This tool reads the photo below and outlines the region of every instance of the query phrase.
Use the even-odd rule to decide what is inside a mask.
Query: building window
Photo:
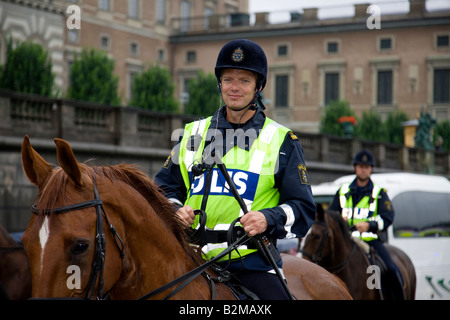
[[[128,14],[129,18],[136,19],[140,18],[139,17],[139,0],[128,0]]]
[[[166,0],[158,0],[157,3],[156,13],[157,23],[160,25],[165,25],[166,21]]]
[[[98,5],[99,9],[106,11],[110,11],[111,10],[110,5],[110,0],[99,0]]]
[[[79,44],[79,30],[75,29],[69,29],[68,32],[67,37],[68,35],[68,41],[71,43]]]
[[[378,110],[383,120],[392,109],[398,107],[398,98],[397,94],[399,91],[399,67],[400,59],[397,57],[389,57],[378,57],[370,60],[371,70],[371,94],[372,92],[371,103],[373,107],[378,106]],[[418,71],[410,68],[409,79],[406,77],[407,82],[405,84],[411,91],[416,89],[417,84],[413,81],[415,80],[409,81],[411,79],[417,79]]]
[[[332,101],[336,101],[340,100],[345,99],[345,81],[346,61],[339,59],[328,59],[318,63],[319,71],[319,99],[320,106],[324,106],[328,105]]]
[[[210,17],[214,15],[214,9],[210,7],[205,7],[204,12],[204,26],[205,30],[208,30],[210,26]]]
[[[339,91],[340,93],[339,82],[340,74],[337,72],[329,72],[325,74],[325,98],[324,100],[326,105],[330,104],[333,101],[338,101],[339,99]]]
[[[180,27],[182,32],[189,31],[190,29],[190,23],[191,9],[191,5],[190,1],[186,0],[185,1],[181,1],[181,25]]]
[[[392,50],[392,38],[388,37],[390,38],[380,38],[379,41],[379,50],[381,51],[385,51]]]
[[[139,44],[136,42],[132,42],[130,45],[130,52],[131,56],[139,56]]]
[[[434,75],[433,96],[433,100],[434,104],[446,104],[450,103],[450,69],[445,68],[443,69],[434,69]]]
[[[184,106],[189,103],[189,96],[190,98],[189,91],[189,84],[192,79],[193,81],[193,78],[192,78],[187,77],[183,79],[182,92],[180,96],[180,100],[183,105]]]
[[[337,41],[328,41],[326,44],[326,50],[327,54],[335,54],[339,53],[339,42]]]
[[[446,49],[450,48],[449,39],[449,35],[447,34],[445,35],[437,35],[436,38],[436,47],[439,49],[445,48]]]
[[[158,49],[157,56],[158,54],[158,62],[164,62],[165,60],[165,50],[163,49]]]
[[[133,71],[129,71],[128,76],[128,86],[127,90],[128,94],[128,99],[129,101],[133,99],[133,90],[134,82],[138,73],[139,72]]]
[[[100,41],[100,45],[101,49],[105,50],[109,50],[110,48],[110,40],[109,36],[105,35],[103,35],[102,37],[101,35]]]
[[[392,70],[379,70],[377,74],[377,105],[393,105],[393,74]]]
[[[287,57],[289,52],[289,50],[288,45],[284,44],[282,45],[278,45],[277,48],[277,53],[278,57]]]
[[[288,100],[289,94],[288,90],[289,86],[288,80],[289,82],[289,76],[287,75],[277,75],[275,78],[275,106],[278,107],[288,107]]]
[[[196,51],[188,51],[186,54],[186,62],[191,63],[195,63],[197,59],[196,55]]]

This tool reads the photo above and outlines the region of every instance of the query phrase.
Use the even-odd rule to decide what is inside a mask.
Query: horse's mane
[[[155,212],[173,233],[185,250],[194,260],[198,262],[197,254],[193,251],[186,239],[186,232],[175,213],[174,207],[166,198],[159,187],[146,175],[134,165],[128,164],[123,164],[108,166],[89,166],[81,162],[79,165],[82,171],[91,177],[91,179],[101,177],[109,179],[112,183],[120,181],[135,189],[148,201],[151,206],[155,208]],[[47,183],[44,190],[41,193],[37,204],[38,208],[54,209],[57,198],[62,198],[65,203],[74,203],[75,200],[70,198],[70,195],[64,191],[69,179],[61,168],[56,168],[52,176]]]
[[[3,226],[0,225],[0,246],[7,245],[17,245],[17,243]],[[7,242],[4,244],[2,244],[2,239],[3,239]]]
[[[336,211],[326,211],[326,214],[334,221],[337,226],[339,231],[343,236],[344,242],[345,240],[348,244],[353,245],[353,241],[349,235],[348,226],[347,222],[343,219],[340,213]]]

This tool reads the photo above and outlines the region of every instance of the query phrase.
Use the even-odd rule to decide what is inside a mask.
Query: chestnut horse
[[[6,229],[0,226],[0,300],[8,299],[15,300],[21,300],[29,298],[31,295],[31,278],[29,266],[26,254],[22,246],[19,245],[11,236]]]
[[[335,212],[325,212],[320,204],[317,205],[316,220],[304,240],[304,245],[302,250],[304,259],[315,262],[342,279],[347,286],[354,300],[378,300],[383,299],[382,293],[374,285],[376,280],[375,276],[369,279],[374,273],[373,269],[367,269],[371,265],[364,251],[350,236],[347,224],[339,213]],[[385,245],[387,248],[394,262],[398,267],[403,277],[405,297],[408,300],[414,300],[415,296],[416,282],[416,278],[414,266],[408,256],[401,250],[393,246]]]
[[[151,299],[169,298],[174,299],[235,299],[228,287],[221,283],[216,283],[213,291],[208,276],[199,276],[175,294],[173,289],[162,286],[204,264],[199,252],[187,242],[184,228],[176,218],[174,208],[161,193],[152,180],[134,166],[124,164],[100,167],[78,163],[69,144],[62,139],[55,139],[59,167],[53,168],[34,150],[27,135],[22,144],[22,159],[24,171],[31,182],[38,187],[38,198],[32,209],[33,214],[22,240],[30,261],[32,280],[32,298],[66,297],[100,299],[107,297],[114,299],[136,299],[162,287]],[[290,260],[285,269],[288,282],[293,293],[299,299],[352,299],[344,285],[324,269],[303,259],[298,258],[294,261]]]

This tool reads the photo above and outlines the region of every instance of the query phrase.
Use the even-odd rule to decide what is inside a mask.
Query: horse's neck
[[[137,298],[147,293],[164,285],[195,268],[196,264],[193,259],[186,251],[182,244],[160,219],[154,218],[145,222],[141,222],[136,225],[133,222],[126,226],[125,234],[132,234],[132,238],[125,238],[126,247],[125,251],[124,266],[121,278],[118,282],[116,298]],[[205,292],[209,293],[209,288],[206,284],[207,290],[202,289],[205,287],[203,277],[199,277],[193,283],[182,290],[177,294],[177,298],[185,297],[192,299],[198,296],[201,298],[207,298],[201,294]],[[194,295],[193,291],[198,291]],[[161,298],[160,295],[155,298]],[[167,295],[169,291],[164,293]]]
[[[364,254],[357,245],[352,239],[348,239],[349,236],[338,231],[338,227],[336,227],[334,233],[334,242],[331,247],[333,248],[332,260],[333,266],[343,266],[346,264],[345,268],[341,268],[343,269],[351,270],[352,261],[365,262],[365,258]]]
[[[335,243],[333,248],[340,248],[340,252],[334,256],[340,257],[335,260],[335,264],[341,267],[334,273],[341,278],[346,284],[353,298],[357,300],[368,300],[379,299],[378,290],[370,290],[366,284],[369,275],[366,271],[366,269],[369,265],[369,261],[365,253],[352,238],[351,241],[341,239],[341,243]],[[342,245],[344,243],[347,245]]]

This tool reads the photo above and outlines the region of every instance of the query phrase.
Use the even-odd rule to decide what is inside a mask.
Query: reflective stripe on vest
[[[267,118],[261,131],[248,151],[241,149],[236,146],[227,152],[222,159],[230,175],[246,205],[248,210],[259,210],[265,208],[278,206],[279,192],[274,187],[274,174],[278,160],[279,150],[289,129]],[[185,205],[189,205],[195,209],[200,208],[204,193],[206,172],[198,177],[194,177],[191,186],[189,180],[192,164],[201,158],[205,143],[206,133],[211,123],[208,118],[203,131],[201,125],[187,125],[180,150],[180,169],[184,171],[183,179],[189,191]],[[210,190],[206,208],[207,218],[206,227],[211,230],[228,230],[232,221],[244,214],[238,203],[229,190],[224,178],[218,169],[214,168],[212,172]],[[227,247],[227,243],[217,243],[204,246],[202,250],[206,259],[211,259]],[[197,133],[196,128],[202,136],[202,141],[197,151],[186,151],[186,140],[192,135]],[[287,232],[287,237],[295,237],[290,229],[295,220],[292,208],[286,205],[281,206],[287,217],[285,228]],[[231,259],[239,258],[255,251],[244,246],[239,248],[239,254],[233,251]],[[198,227],[197,219],[191,227]]]
[[[340,194],[339,198],[342,211],[342,217],[348,221],[349,226],[354,225],[360,222],[377,221],[379,231],[384,229],[384,222],[377,212],[377,199],[382,189],[376,185],[373,186],[372,195],[373,202],[370,202],[370,197],[366,196],[362,198],[356,206],[353,206],[353,200],[350,195],[347,200],[347,194],[349,191],[349,184],[345,184],[340,189],[339,194]],[[352,236],[361,238],[366,241],[370,241],[378,238],[377,233],[367,232],[363,232],[362,234],[358,231],[353,231]]]

